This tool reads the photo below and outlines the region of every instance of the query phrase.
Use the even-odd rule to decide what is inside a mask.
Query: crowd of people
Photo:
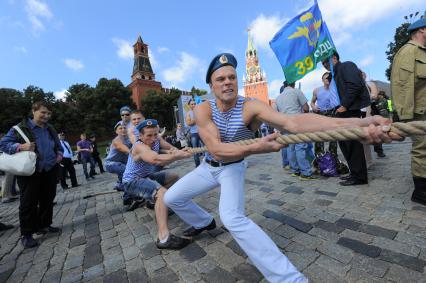
[[[205,144],[209,151],[204,156],[194,155],[195,169],[182,177],[164,167],[172,162],[193,156],[183,142],[180,149],[163,139],[160,132],[159,121],[144,117],[141,112],[125,107],[120,109],[121,120],[114,127],[115,135],[105,161],[106,171],[117,175],[116,189],[123,192],[123,204],[135,209],[142,203],[151,203],[154,209],[157,226],[157,239],[155,243],[159,249],[181,249],[190,243],[190,238],[216,227],[216,221],[210,214],[193,201],[195,197],[219,187],[220,193],[218,209],[223,224],[252,262],[269,282],[307,282],[306,278],[292,264],[266,233],[255,223],[244,214],[244,186],[247,163],[245,157],[255,154],[281,151],[284,169],[288,166],[291,174],[305,181],[315,180],[312,167],[314,156],[313,143],[294,144],[287,147],[275,140],[279,133],[265,134],[255,143],[247,145],[238,145],[232,142],[253,138],[262,123],[272,126],[282,134],[331,130],[343,127],[362,126],[366,143],[379,144],[403,139],[396,134],[384,132],[381,127],[390,124],[386,95],[377,93],[377,97],[373,97],[373,87],[368,86],[359,69],[352,61],[341,62],[338,53],[334,53],[329,59],[322,62],[327,71],[322,77],[323,86],[316,89],[310,105],[315,113],[309,113],[308,101],[301,91],[295,88],[294,83],[285,83],[276,101],[275,110],[262,102],[244,98],[238,95],[237,61],[232,54],[222,53],[213,58],[207,70],[206,81],[215,97],[196,106],[192,99],[189,103],[191,110],[184,119],[190,128],[191,145],[195,147]],[[60,182],[63,188],[68,187],[64,176],[69,175],[72,187],[78,186],[72,160],[73,154],[63,132],[58,133],[48,122],[52,113],[49,105],[43,102],[37,102],[32,105],[32,117],[23,119],[18,125],[29,138],[29,144],[12,128],[0,141],[0,150],[9,154],[24,151],[33,151],[37,153],[36,171],[30,176],[16,176],[20,195],[19,220],[23,247],[30,248],[40,244],[33,238],[33,234],[59,233],[61,228],[52,226],[53,208],[57,182],[58,170],[62,171]],[[417,73],[419,61],[416,56],[425,56],[426,34],[426,19],[419,24],[409,28],[412,40],[397,53],[392,74],[392,85],[395,107],[401,120],[425,120],[426,79]],[[368,183],[367,164],[363,144],[354,140],[337,142],[349,168],[349,174],[339,183],[343,186],[363,185]],[[426,157],[426,138],[422,136],[413,139],[412,169],[415,189],[411,200],[426,204]],[[94,137],[83,134],[76,145],[87,181],[94,178],[96,162],[103,173],[103,167]],[[171,210],[190,227],[183,231],[183,236],[174,235],[169,231],[167,221]],[[406,56],[413,65],[414,73],[400,75],[408,66],[399,64],[400,56]],[[366,115],[363,119],[362,109],[370,107],[372,98],[375,102],[375,115]],[[409,91],[409,86],[416,94],[412,100],[398,97],[400,93]],[[180,124],[177,130],[177,140],[184,141],[185,131]],[[324,155],[324,144],[315,145],[316,156]],[[331,143],[329,147],[330,154],[337,158],[336,143]],[[377,150],[378,156],[384,156],[383,151]],[[88,172],[87,163],[91,166]]]

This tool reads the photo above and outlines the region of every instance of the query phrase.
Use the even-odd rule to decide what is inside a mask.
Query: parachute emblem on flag
[[[297,31],[290,35],[288,38],[289,39],[297,38],[302,36],[306,38],[308,41],[310,46],[316,46],[317,43],[320,35],[319,29],[320,29],[322,23],[321,19],[317,20],[314,18],[311,12],[307,12],[300,17],[300,21],[304,26],[302,27],[298,26]]]

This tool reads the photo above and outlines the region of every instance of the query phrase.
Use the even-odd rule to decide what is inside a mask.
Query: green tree
[[[49,92],[45,93],[42,88],[37,87],[32,85],[31,85],[24,89],[24,97],[31,106],[34,102],[41,101],[45,101],[53,105],[56,101],[56,99],[53,93],[54,92]]]
[[[8,88],[0,88],[0,103],[1,107],[0,116],[0,132],[4,133],[8,131],[11,127],[19,122],[26,116],[30,113],[30,107],[23,95],[23,93],[17,90]]]
[[[174,113],[173,106],[177,105],[177,101],[182,93],[179,89],[172,88],[169,94],[160,93],[153,91],[148,91],[148,95],[141,100],[142,107],[141,110],[146,118],[152,118],[158,120],[160,126],[164,126],[169,130],[174,128]]]
[[[207,94],[207,90],[206,90],[195,88],[195,87],[194,85],[191,89],[191,91],[192,95],[196,95],[201,96]]]
[[[387,58],[390,63],[389,67],[386,69],[385,73],[388,80],[390,80],[392,65],[392,64],[394,57],[398,51],[409,39],[409,35],[407,30],[409,25],[411,24],[407,23],[404,23],[397,27],[396,29],[394,37],[394,41],[393,41],[388,44],[388,49],[386,53]]]

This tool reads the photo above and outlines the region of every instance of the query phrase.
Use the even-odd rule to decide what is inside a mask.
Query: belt
[[[214,167],[219,167],[228,165],[236,163],[238,163],[244,160],[245,159],[242,159],[235,161],[223,163],[224,162],[217,162],[213,160],[211,160],[205,159],[206,163],[207,163]]]

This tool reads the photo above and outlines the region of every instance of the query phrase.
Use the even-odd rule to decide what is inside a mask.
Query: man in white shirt
[[[79,185],[77,181],[75,170],[72,160],[73,154],[71,147],[67,141],[65,141],[65,134],[62,130],[58,135],[61,145],[63,149],[63,157],[61,162],[60,163],[60,178],[61,186],[64,190],[69,188],[66,182],[66,173],[68,172],[69,175],[71,180],[72,187],[78,187]]]

